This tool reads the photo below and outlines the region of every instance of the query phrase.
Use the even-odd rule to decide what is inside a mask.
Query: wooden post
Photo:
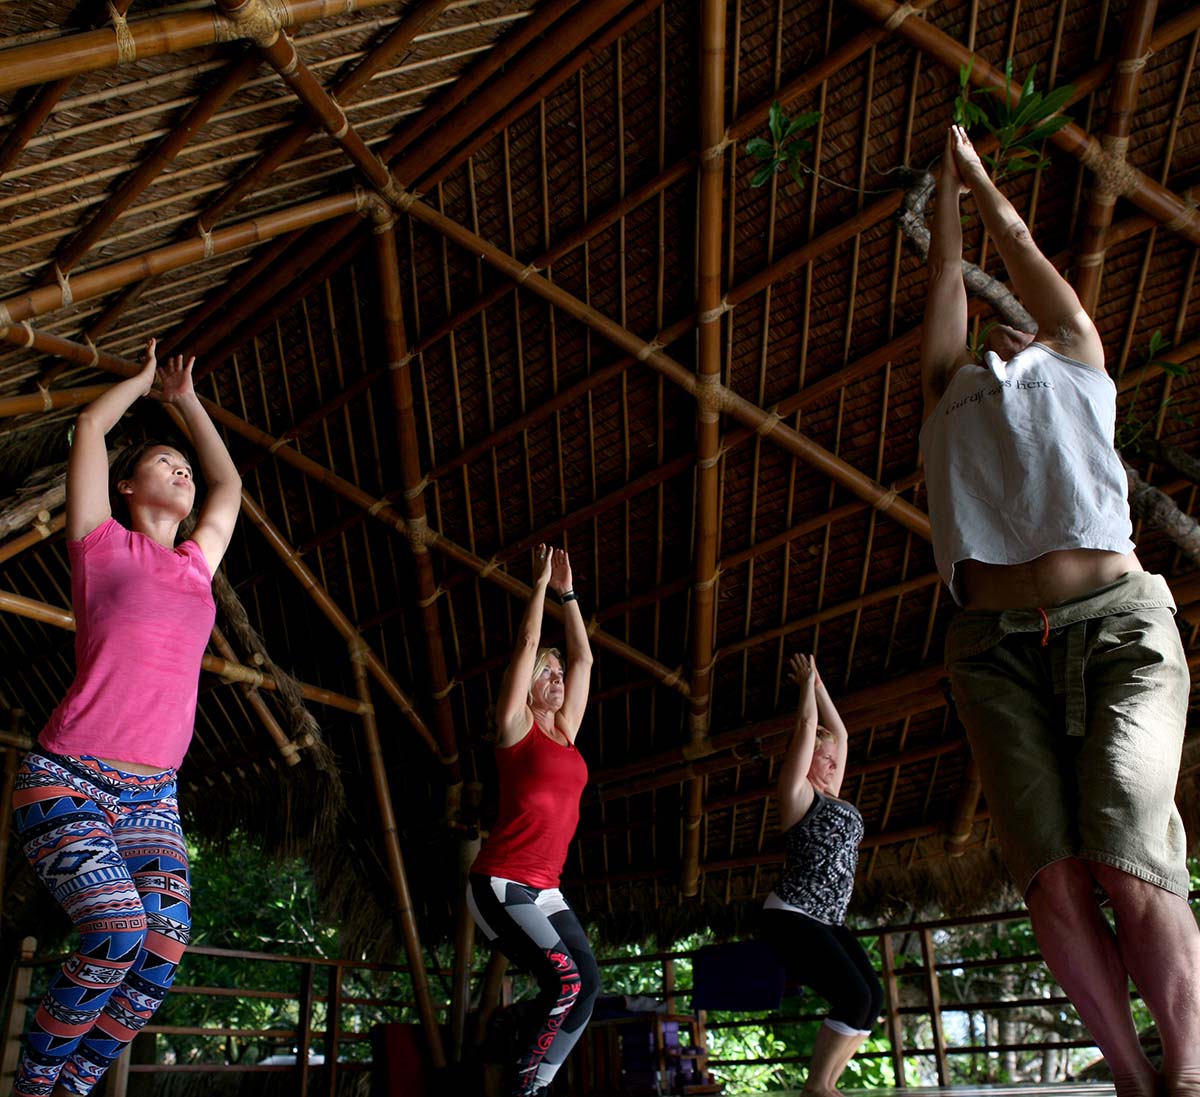
[[[375,218],[376,259],[385,347],[390,375],[406,526],[412,535],[408,538],[414,564],[415,591],[433,704],[436,735],[443,757],[459,758],[455,724],[449,695],[455,683],[449,677],[441,629],[438,603],[442,593],[435,580],[429,548],[422,533],[428,526],[424,495],[427,482],[422,478],[412,387],[403,315],[401,287],[393,219],[389,208],[384,216]],[[458,784],[447,789],[446,817],[454,821],[461,812],[461,776]],[[468,933],[473,933],[473,921],[467,916]]]
[[[481,1044],[485,1038],[488,1024],[504,994],[503,990],[509,961],[498,949],[493,949],[486,966],[480,996],[475,1039],[476,1044]]]
[[[37,947],[37,940],[33,937],[25,937],[21,942],[19,959],[12,972],[9,983],[10,993],[6,1005],[7,1011],[3,1049],[0,1058],[0,1090],[8,1091],[13,1083],[21,1049],[21,1037],[25,1027],[26,1001],[30,995],[32,976],[32,963]]]
[[[891,1047],[890,1055],[894,1076],[894,1085],[898,1088],[906,1088],[904,1069],[904,1037],[898,984],[896,974],[893,934],[885,932],[880,935],[880,943],[885,993],[886,1015],[885,1027]]]
[[[725,310],[721,302],[722,214],[725,127],[724,123],[726,0],[703,0],[701,12],[700,163],[698,225],[698,304],[697,435],[692,596],[691,601],[689,736],[692,749],[701,749],[708,738],[714,661],[713,651],[719,525],[720,399],[712,399],[721,380],[721,317]],[[691,898],[698,893],[704,778],[691,778],[686,787],[682,858],[681,895]]]
[[[132,1044],[128,1044],[122,1051],[115,1062],[106,1074],[104,1081],[104,1091],[105,1097],[127,1097],[130,1075],[130,1066],[132,1050]]]
[[[456,921],[454,940],[454,962],[450,1016],[451,1060],[457,1062],[462,1060],[465,1048],[466,1018],[470,1002],[471,974],[475,937],[475,924],[466,900],[469,870],[481,845],[479,836],[469,837],[465,835],[458,842],[459,860],[455,901]]]
[[[946,853],[951,858],[961,857],[965,852],[975,821],[982,788],[978,765],[972,754],[967,762],[950,826],[946,838]]]
[[[297,1092],[300,1097],[307,1097],[309,1078],[309,1062],[312,1039],[312,1034],[314,995],[314,965],[310,962],[303,962],[300,968],[300,984],[298,996],[299,1028],[299,1038],[296,1051],[297,1063]]]
[[[341,962],[336,962],[329,968],[327,992],[325,1052],[326,1084],[327,1097],[337,1097],[341,1020],[343,968]]]
[[[446,1065],[439,1024],[433,1007],[415,915],[405,869],[377,725],[373,711],[363,714],[362,721],[368,756],[383,833],[385,853],[398,914],[400,919],[414,996],[430,1050],[431,1060],[436,1069]],[[350,655],[357,691],[363,702],[370,702],[370,689],[367,674],[369,651],[360,638],[350,644]]]
[[[920,934],[923,963],[928,996],[937,1072],[940,1087],[950,1087],[950,1076],[946,1051],[946,1042],[942,1024],[940,1000],[940,987],[935,965],[936,961],[932,930],[926,927],[921,929]]]

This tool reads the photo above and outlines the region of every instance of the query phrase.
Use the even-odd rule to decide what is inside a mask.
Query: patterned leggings
[[[520,1031],[515,1095],[531,1094],[549,1084],[586,1027],[600,986],[599,969],[578,920],[558,889],[538,889],[503,878],[472,874],[469,879],[468,902],[473,917],[493,946],[536,978],[540,991]]]
[[[71,918],[80,936],[78,947],[53,979],[27,1033],[13,1094],[46,1097],[58,1085],[73,1094],[88,1095],[106,1070],[158,1009],[170,986],[190,936],[190,895],[187,852],[179,820],[173,770],[148,776],[123,773],[91,757],[68,757],[33,751],[25,759],[18,773],[14,797],[16,827],[27,858]]]

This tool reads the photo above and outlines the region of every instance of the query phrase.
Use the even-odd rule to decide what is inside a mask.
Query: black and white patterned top
[[[844,923],[854,884],[859,846],[865,832],[861,815],[855,806],[845,801],[823,795],[814,789],[814,801],[806,815],[785,833],[786,857],[780,883],[766,903],[767,907],[791,908],[823,923],[835,925]]]

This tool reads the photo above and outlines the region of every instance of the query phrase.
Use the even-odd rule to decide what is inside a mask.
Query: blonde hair
[[[816,739],[835,742],[837,738],[834,732],[822,725],[818,724],[816,728]]]
[[[532,685],[537,679],[546,667],[551,656],[557,658],[565,673],[565,665],[561,654],[556,647],[540,647],[537,656],[530,680],[530,685],[527,694],[527,701],[532,701]]]

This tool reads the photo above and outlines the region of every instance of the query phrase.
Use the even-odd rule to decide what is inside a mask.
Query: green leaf
[[[751,187],[758,188],[762,186],[775,174],[777,166],[777,162],[772,161],[759,167],[755,173],[751,181]]]
[[[759,159],[773,158],[775,154],[775,146],[770,142],[760,137],[756,137],[751,139],[746,143],[745,148],[746,153]]]
[[[789,164],[789,173],[793,181],[802,189],[805,185],[805,167],[797,160],[792,160]]]
[[[1155,358],[1156,356],[1169,346],[1169,341],[1166,340],[1162,333],[1161,329],[1155,329],[1151,335],[1148,344],[1148,353],[1151,359]]]
[[[1179,378],[1187,376],[1188,370],[1183,364],[1165,360],[1155,360],[1150,364],[1159,366],[1164,372],[1174,377]]]
[[[811,111],[797,116],[789,122],[784,133],[784,140],[804,129],[810,128],[821,120],[822,114],[818,111]]]
[[[812,149],[812,143],[808,139],[802,138],[794,138],[786,143],[780,150],[782,158],[790,162],[798,158],[805,152]]]
[[[769,110],[769,128],[776,145],[780,144],[782,140],[784,125],[784,117],[782,109],[778,101],[774,101]]]

